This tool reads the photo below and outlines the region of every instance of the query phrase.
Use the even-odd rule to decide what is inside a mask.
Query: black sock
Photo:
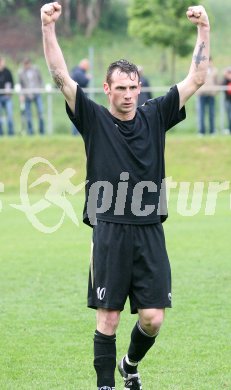
[[[141,328],[139,322],[137,322],[132,331],[131,336],[131,341],[129,346],[128,353],[127,355],[129,360],[132,362],[137,363],[142,360],[142,359],[155,342],[157,335],[153,336],[150,336],[145,333]],[[127,373],[134,373],[136,368],[135,366],[129,365],[125,360],[124,367]]]
[[[128,358],[127,354],[123,359],[123,366],[125,371],[129,374],[133,374],[137,373],[137,370],[138,362],[134,363],[136,362],[131,362],[130,359],[129,360],[130,363],[133,363],[131,364],[127,363],[126,359]]]
[[[96,330],[94,337],[94,367],[96,371],[97,375],[97,385],[99,388],[104,386],[113,387],[115,386],[115,378],[116,356],[116,335],[108,336],[103,334]]]

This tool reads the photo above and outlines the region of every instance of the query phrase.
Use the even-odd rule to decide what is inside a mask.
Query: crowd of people
[[[34,104],[36,108],[38,119],[38,131],[41,135],[45,133],[43,106],[42,95],[41,97],[40,89],[44,87],[40,70],[33,64],[29,58],[25,58],[18,72],[18,82],[21,89],[25,91],[19,96],[20,104],[20,109],[25,129],[28,135],[33,135],[35,131],[32,112],[32,105]],[[5,60],[2,56],[0,59],[0,134],[2,137],[6,132],[10,136],[15,135],[15,129],[13,111],[12,89],[15,87],[14,78],[10,69],[5,65]],[[4,129],[4,112],[6,119],[6,129]]]
[[[225,86],[225,107],[227,115],[228,129],[225,130],[231,134],[231,67],[227,68],[224,72],[222,80],[219,80],[217,67],[214,66],[212,57],[209,58],[209,64],[206,81],[204,85],[199,89],[197,94],[198,96],[197,103],[198,107],[198,131],[200,136],[204,136],[207,132],[208,133],[213,136],[216,132],[216,96],[219,90],[219,86]]]
[[[42,96],[40,91],[44,86],[40,70],[32,62],[29,58],[25,58],[18,72],[17,80],[23,92],[19,96],[21,119],[22,119],[21,132],[25,131],[28,135],[32,135],[36,133],[45,134],[45,127],[43,101]],[[206,83],[197,93],[197,103],[198,133],[201,137],[207,134],[214,135],[216,132],[216,96],[219,90],[219,86],[225,86],[224,94],[225,108],[227,116],[227,127],[226,132],[231,134],[231,66],[226,68],[221,79],[219,79],[219,73],[217,67],[214,66],[211,56]],[[7,133],[10,137],[15,134],[14,111],[12,96],[12,91],[15,86],[14,78],[11,70],[6,66],[4,57],[0,57],[0,137]],[[90,68],[89,60],[84,58],[70,72],[71,77],[83,88],[89,87],[89,83],[91,76],[88,72]],[[148,79],[144,74],[144,70],[142,66],[138,66],[142,88],[138,100],[138,105],[142,105],[148,100],[153,98],[153,94],[150,91],[150,84]],[[37,113],[37,130],[35,127],[33,117],[33,104]],[[73,124],[71,130],[71,134],[75,136],[79,134],[78,130]]]

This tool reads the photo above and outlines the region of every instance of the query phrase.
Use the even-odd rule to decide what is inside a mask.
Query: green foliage
[[[127,11],[127,7],[124,1],[120,0],[118,0],[115,2],[109,1],[105,4],[103,12],[100,20],[99,27],[104,30],[110,31],[121,32],[125,33],[127,29],[128,20]]]
[[[8,7],[15,3],[15,0],[0,0],[0,10],[4,10],[8,8],[6,7]]]
[[[174,52],[182,56],[186,56],[192,49],[192,45],[190,41],[192,35],[195,31],[195,27],[188,20],[186,16],[186,11],[191,4],[191,0],[183,0],[179,1],[171,0],[146,0],[145,2],[142,0],[134,0],[133,3],[129,9],[129,33],[142,39],[145,44],[151,46],[154,42],[166,47],[172,46]],[[194,1],[194,5],[198,2]]]
[[[26,24],[27,22],[28,24],[28,20],[31,20],[31,17],[29,9],[25,7],[20,7],[17,11],[17,15],[20,19],[20,21]]]
[[[45,3],[41,0],[40,1],[34,0],[0,0],[0,10],[4,10],[14,9],[16,12],[19,8],[20,7],[31,7],[35,6],[38,8]]]

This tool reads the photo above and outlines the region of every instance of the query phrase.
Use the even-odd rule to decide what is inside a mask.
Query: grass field
[[[78,183],[84,179],[84,154],[81,140],[73,141],[72,137],[55,137],[57,138],[0,140],[1,160],[1,181],[5,186],[4,193],[0,194],[0,224],[1,228],[0,247],[0,389],[41,390],[63,389],[95,390],[95,376],[92,364],[92,342],[95,325],[95,312],[86,308],[86,299],[91,230],[82,224],[78,227],[66,217],[61,228],[52,234],[45,234],[35,229],[23,213],[11,207],[12,203],[19,203],[19,176],[24,163],[31,157],[40,156],[48,159],[60,172],[69,166],[77,170],[73,182]],[[173,309],[167,311],[166,320],[156,345],[140,365],[144,390],[220,390],[230,388],[230,307],[229,303],[230,287],[230,242],[231,220],[230,197],[231,189],[219,194],[215,216],[205,216],[205,196],[200,212],[192,217],[184,217],[177,212],[178,192],[177,188],[170,197],[170,218],[165,224],[166,239],[173,272]],[[230,181],[230,155],[231,139],[224,137],[197,139],[190,137],[169,136],[167,143],[167,175],[178,181]],[[128,305],[121,318],[121,322],[117,335],[118,359],[126,352],[130,332],[136,317],[130,315]],[[61,212],[58,208],[52,206],[44,212],[43,223],[54,224],[59,220]],[[70,199],[77,216],[81,221],[83,198],[82,194]],[[30,202],[35,203],[43,193],[45,187],[41,187],[41,194],[32,194]],[[117,390],[123,389],[120,378],[116,373]],[[42,168],[38,167],[34,175],[42,173]]]

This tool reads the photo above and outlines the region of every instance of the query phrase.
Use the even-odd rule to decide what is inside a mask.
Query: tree
[[[64,21],[64,31],[68,36],[70,33],[70,29],[71,19],[70,21],[71,13],[71,0],[62,0],[63,11]]]
[[[0,0],[0,10],[5,10],[12,9],[16,10],[21,7],[30,7],[37,6],[37,8],[41,7],[42,5],[46,3],[46,1],[40,0],[39,1],[35,0]]]
[[[77,24],[85,35],[88,36],[92,35],[93,31],[99,26],[100,22],[104,29],[112,30],[117,28],[126,29],[127,20],[126,13],[127,0],[58,0],[62,6],[62,12],[63,16],[62,23],[62,31],[68,35],[71,34],[71,27],[73,24]],[[50,0],[0,0],[0,11],[9,12],[7,14],[19,12],[25,9],[37,16],[41,6]]]
[[[0,10],[3,10],[8,9],[6,8],[14,4],[15,2],[15,0],[0,0]]]
[[[172,47],[171,79],[173,84],[175,81],[175,67],[176,55],[183,56],[181,57],[188,55],[192,50],[191,37],[194,32],[195,35],[195,26],[189,22],[186,16],[186,11],[193,1],[189,0],[145,0],[133,0],[133,3],[129,9],[129,33],[134,36],[140,37],[145,44],[151,46],[154,42],[166,47]],[[193,5],[198,4],[198,0],[194,0]]]
[[[78,24],[83,30],[86,36],[90,36],[91,35],[93,31],[98,25],[103,8],[105,1],[106,0],[76,0],[76,20]]]

